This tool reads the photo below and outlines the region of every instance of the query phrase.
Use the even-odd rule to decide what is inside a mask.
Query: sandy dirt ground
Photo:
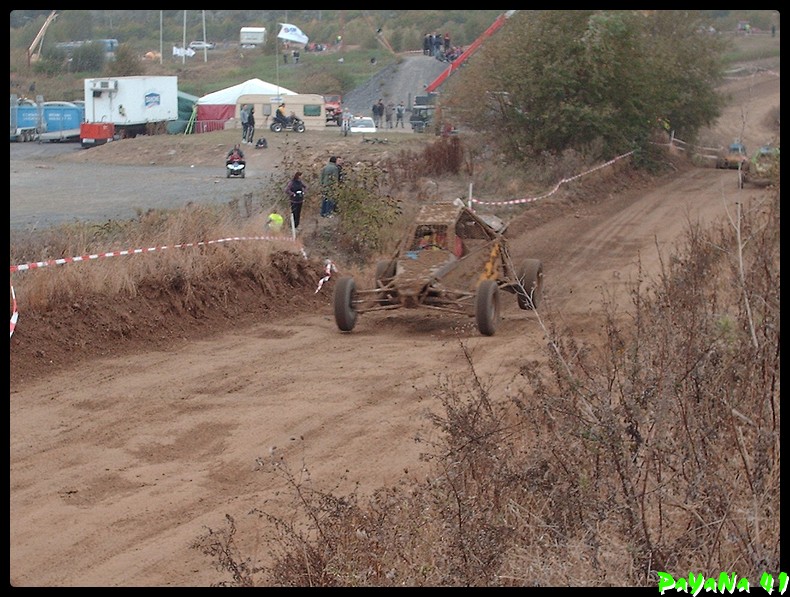
[[[468,376],[467,350],[480,377],[490,383],[492,396],[502,398],[518,382],[518,370],[525,362],[546,360],[546,338],[537,313],[518,310],[515,298],[505,301],[504,321],[493,338],[479,335],[472,320],[418,310],[362,314],[353,333],[339,333],[331,312],[332,279],[305,309],[270,317],[250,312],[251,325],[219,327],[209,334],[167,346],[119,354],[109,345],[94,357],[35,376],[13,375],[10,391],[10,580],[16,586],[206,586],[227,578],[190,544],[209,527],[222,528],[227,513],[236,519],[239,543],[247,555],[266,561],[272,529],[251,510],[257,508],[288,517],[293,509],[285,481],[262,464],[279,459],[319,488],[340,493],[359,487],[364,492],[430,473],[420,457],[437,433],[424,416],[440,406],[431,391],[441,379]],[[655,276],[659,263],[692,222],[712,222],[742,202],[747,207],[767,193],[759,188],[738,189],[736,171],[685,166],[656,184],[634,179],[590,201],[549,199],[515,211],[509,234],[514,257],[536,257],[544,262],[545,290],[542,313],[592,339],[602,328],[601,299],[604,292],[627,305],[628,282],[634,280],[639,259],[646,276]],[[779,75],[764,73],[732,83],[733,103],[707,137],[726,145],[739,126],[748,145],[755,148],[776,134],[768,116],[779,108]],[[14,360],[15,340],[11,337],[12,371],[26,368],[25,359]],[[573,193],[584,198],[584,179]]]

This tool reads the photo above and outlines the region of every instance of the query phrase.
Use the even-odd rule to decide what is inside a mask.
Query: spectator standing
[[[377,105],[378,109],[378,120],[377,127],[381,127],[385,113],[385,106],[382,99],[380,98]]]
[[[433,42],[434,45],[433,50],[433,56],[439,58],[442,52],[442,47],[443,41],[441,35],[437,32],[434,33]]]
[[[432,42],[430,34],[426,33],[423,40],[423,55],[430,55],[431,53]]]
[[[249,115],[249,105],[243,104],[240,113],[240,118],[242,126],[242,143],[246,143],[247,138]]]
[[[399,123],[401,128],[405,128],[404,126],[405,106],[401,100],[396,108],[396,118],[395,127],[396,129]]]
[[[254,107],[250,105],[249,112],[247,122],[247,143],[253,144],[255,126],[254,111]]]
[[[342,127],[341,131],[344,136],[347,136],[350,130],[352,120],[353,116],[350,110],[347,107],[343,109],[342,118]]]
[[[373,104],[372,109],[372,115],[374,122],[374,124],[377,128],[380,127],[381,121],[381,115],[382,115],[379,111],[379,107],[382,102],[381,98],[378,102]]]
[[[445,55],[449,53],[451,49],[451,42],[450,33],[446,32],[443,39],[444,51]]]
[[[328,163],[325,165],[320,174],[320,183],[322,191],[322,200],[320,213],[321,217],[332,217],[336,209],[337,193],[339,184],[340,172],[337,165],[337,156],[331,156]]]
[[[386,106],[385,115],[386,129],[393,129],[393,116],[395,112],[395,108],[394,104],[390,101]]]
[[[307,191],[307,187],[301,179],[302,171],[297,171],[285,187],[285,191],[289,198],[291,211],[293,218],[294,231],[298,228],[305,195]]]

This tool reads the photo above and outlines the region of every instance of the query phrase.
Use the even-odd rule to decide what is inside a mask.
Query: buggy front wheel
[[[339,278],[336,285],[333,298],[334,304],[334,314],[336,323],[339,329],[344,332],[350,332],[355,326],[357,317],[357,313],[353,306],[353,302],[355,297],[355,283],[353,278],[349,277]]]
[[[475,310],[477,327],[481,334],[488,336],[494,335],[500,319],[499,289],[496,280],[483,280],[478,287],[476,295]]]

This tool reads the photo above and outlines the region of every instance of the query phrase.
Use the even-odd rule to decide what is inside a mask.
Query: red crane
[[[507,19],[511,17],[517,11],[511,10],[505,12],[496,19],[492,25],[488,28],[456,59],[433,81],[425,88],[426,93],[430,93],[435,92],[437,88],[477,50],[483,42],[501,28]]]

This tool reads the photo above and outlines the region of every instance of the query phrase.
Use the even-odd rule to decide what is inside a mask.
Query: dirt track
[[[316,312],[261,323],[247,330],[228,330],[171,351],[98,359],[36,382],[10,388],[10,573],[12,585],[26,586],[205,586],[222,578],[190,544],[206,527],[219,528],[227,512],[237,520],[239,544],[251,555],[266,556],[267,527],[250,510],[255,507],[284,514],[290,509],[283,480],[262,471],[259,462],[282,456],[296,470],[302,469],[321,488],[348,492],[357,481],[364,491],[426,473],[419,456],[434,433],[423,414],[439,405],[429,396],[439,377],[468,374],[462,345],[470,352],[479,377],[492,380],[492,397],[504,397],[525,361],[545,359],[546,341],[537,316],[517,309],[515,298],[505,302],[504,323],[494,337],[480,337],[470,320],[418,311],[361,315],[354,332],[342,335],[335,327],[328,301]],[[568,205],[563,217],[546,218],[543,224],[526,226],[512,244],[515,256],[542,258],[546,277],[543,310],[586,335],[594,335],[602,326],[599,305],[603,288],[622,300],[639,258],[644,272],[655,275],[658,265],[657,247],[665,253],[692,221],[709,221],[765,193],[760,188],[737,189],[737,172],[696,167],[667,178],[660,187],[632,189],[596,203]],[[747,143],[753,148],[771,135],[765,116],[779,105],[779,78],[762,75],[766,81],[748,85]],[[745,106],[737,99],[722,121],[721,144],[729,141],[732,120]]]

